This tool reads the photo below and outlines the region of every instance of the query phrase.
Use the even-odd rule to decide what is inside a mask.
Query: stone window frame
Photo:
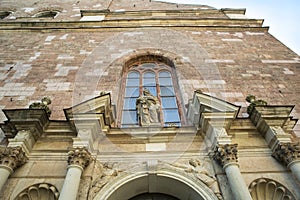
[[[152,71],[147,69],[143,70],[138,70],[135,66],[147,63],[154,63],[158,65],[165,65],[165,68],[157,69],[155,71],[156,79],[157,81],[159,72],[166,71],[170,72],[174,90],[178,110],[178,114],[181,121],[177,124],[169,123],[167,125],[163,123],[163,117],[160,117],[161,121],[161,126],[164,127],[177,127],[182,126],[186,124],[186,120],[185,119],[181,94],[179,87],[178,80],[174,63],[169,59],[160,55],[140,55],[130,59],[129,61],[125,62],[122,74],[121,87],[120,91],[121,91],[118,102],[118,108],[119,112],[117,114],[117,123],[118,127],[124,128],[128,126],[122,126],[122,118],[125,95],[125,92],[127,76],[130,72],[134,71],[138,71],[142,76],[142,73],[148,71]],[[141,95],[143,88],[140,79],[139,92]],[[129,127],[141,127],[137,124]],[[160,105],[161,103],[160,97],[159,99]],[[159,111],[162,113],[162,110]]]

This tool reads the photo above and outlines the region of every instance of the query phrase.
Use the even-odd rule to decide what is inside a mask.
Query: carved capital
[[[91,155],[85,147],[81,148],[75,148],[69,151],[68,154],[68,164],[71,165],[77,165],[83,168],[84,169],[88,166],[91,161],[92,160]]]
[[[25,164],[28,159],[25,154],[25,153],[20,146],[15,146],[17,147],[0,147],[0,165],[4,165],[4,166],[8,167],[13,170]]]
[[[297,160],[300,161],[300,148],[299,143],[293,143],[289,142],[287,143],[282,143],[278,144],[273,153],[272,156],[280,162],[287,166],[293,162]]]
[[[221,166],[222,164],[222,168],[223,167],[230,163],[238,163],[238,155],[237,157],[238,147],[237,149],[238,144],[218,144],[215,148],[213,156],[214,159],[218,161]]]

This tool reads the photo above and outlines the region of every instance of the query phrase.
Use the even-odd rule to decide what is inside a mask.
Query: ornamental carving
[[[274,180],[266,178],[259,178],[254,181],[250,184],[249,189],[250,194],[253,199],[262,200],[278,200],[280,199],[285,200],[283,199],[290,200],[296,200],[295,196],[293,195],[291,191],[286,188],[285,186]]]
[[[193,176],[201,181],[211,189],[220,200],[223,199],[218,185],[217,180],[209,171],[203,162],[198,159],[193,159],[193,158],[189,160],[188,159],[188,163],[174,162],[176,163],[167,163],[171,166],[176,168],[180,170],[185,170],[183,171],[189,174],[192,174]]]
[[[31,104],[30,103],[29,109],[44,109],[46,112],[48,116],[49,118],[51,114],[51,111],[49,107],[48,106],[50,103],[51,105],[51,99],[48,97],[43,97],[41,100],[41,102],[35,102]]]
[[[238,150],[238,144],[228,144],[222,145],[224,144],[218,144],[215,148],[213,156],[213,160],[214,158],[218,163],[224,167],[226,165],[230,163],[236,163],[238,162],[238,158],[237,154]]]
[[[272,155],[272,156],[280,162],[287,166],[294,161],[299,160],[300,162],[300,148],[299,143],[293,143],[287,142],[289,143],[282,143],[278,144]]]
[[[16,146],[18,147],[0,147],[0,165],[3,165],[8,167],[12,169],[13,170],[25,164],[28,159],[25,154],[25,153],[20,146]]]
[[[59,193],[56,187],[50,184],[46,183],[39,183],[41,184],[36,184],[29,187],[22,191],[15,199],[16,200],[22,200],[26,199],[31,200],[39,200],[44,199],[53,200],[57,200],[59,196]]]
[[[121,171],[120,170],[116,168],[115,163],[107,163],[101,164],[100,162],[96,162],[98,173],[98,177],[93,180],[89,194],[89,199],[94,199],[94,198],[97,194],[109,181],[118,176]]]
[[[71,165],[77,165],[83,168],[84,169],[88,166],[91,161],[92,160],[91,155],[85,147],[81,147],[83,148],[76,148],[68,152],[68,164]]]

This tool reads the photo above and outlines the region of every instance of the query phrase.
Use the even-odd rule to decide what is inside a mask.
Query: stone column
[[[77,195],[79,187],[81,176],[83,171],[89,164],[91,160],[91,154],[85,149],[87,148],[77,148],[70,151],[69,150],[68,157],[68,164],[69,164],[65,180],[59,198],[59,200],[67,200],[65,199],[72,200],[76,200]]]
[[[289,168],[292,172],[298,181],[300,182],[300,148],[299,143],[293,143],[289,142],[287,143],[279,143],[275,149],[274,150],[272,156],[280,162]]]
[[[17,146],[18,147],[0,147],[0,192],[2,188],[10,175],[11,174],[12,174],[14,170],[23,165],[28,159],[25,154],[21,147]]]
[[[223,168],[225,172],[231,188],[231,190],[236,200],[252,200],[252,198],[246,185],[240,172],[238,162],[237,153],[238,149],[237,148],[237,144],[218,144],[215,149],[214,153],[213,158],[219,162]]]

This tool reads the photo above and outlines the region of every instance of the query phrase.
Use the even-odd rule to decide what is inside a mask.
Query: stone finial
[[[30,103],[29,109],[45,109],[48,116],[49,118],[51,114],[51,111],[48,106],[49,105],[51,104],[51,99],[48,97],[43,97],[41,100],[41,102],[35,102],[31,104]]]
[[[71,165],[77,165],[83,168],[84,169],[88,166],[91,161],[91,155],[88,150],[84,147],[80,148],[77,148],[73,149],[68,152],[68,164]]]
[[[230,163],[236,163],[238,162],[238,158],[237,154],[238,150],[237,148],[238,144],[218,144],[215,148],[213,156],[213,158],[219,162],[222,166],[223,167]]]
[[[266,106],[267,104],[267,102],[263,100],[256,100],[256,97],[253,95],[249,95],[246,97],[246,101],[250,103],[250,104],[247,109],[247,113],[250,114],[251,114],[255,106],[261,105],[262,106]]]
[[[300,161],[300,148],[299,143],[294,143],[289,142],[285,143],[282,143],[278,144],[276,148],[274,150],[272,156],[280,162],[287,166],[293,162],[297,160]]]
[[[3,165],[8,167],[12,169],[13,170],[25,164],[28,159],[25,154],[25,153],[20,146],[15,146],[17,147],[0,147],[0,165]]]

